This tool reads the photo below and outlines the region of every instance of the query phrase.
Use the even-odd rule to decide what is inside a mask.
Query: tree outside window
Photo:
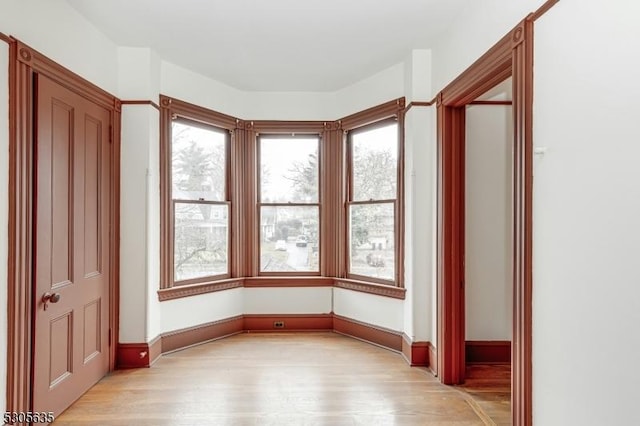
[[[227,133],[213,127],[181,120],[172,122],[172,188],[174,231],[174,281],[178,282],[228,274],[229,220],[229,208],[226,198]]]
[[[348,202],[348,232],[349,248],[348,271],[350,275],[374,278],[385,281],[394,281],[396,274],[396,216],[398,169],[398,125],[394,122],[354,130],[349,135],[349,146],[350,164]]]

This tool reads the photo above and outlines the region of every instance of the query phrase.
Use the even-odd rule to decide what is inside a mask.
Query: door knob
[[[47,310],[49,302],[50,303],[56,303],[60,300],[61,296],[59,293],[53,293],[45,292],[47,293],[43,294],[42,299],[41,299],[44,304],[44,310]]]

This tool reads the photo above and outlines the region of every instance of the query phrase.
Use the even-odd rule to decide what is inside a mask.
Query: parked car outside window
[[[298,236],[295,243],[297,247],[306,247],[308,242],[307,236],[301,235],[299,236]]]

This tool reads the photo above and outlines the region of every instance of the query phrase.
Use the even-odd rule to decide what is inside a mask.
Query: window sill
[[[244,287],[249,288],[325,287],[332,287],[404,300],[406,293],[406,289],[392,286],[345,278],[321,277],[307,277],[301,276],[297,277],[285,276],[277,277],[246,277],[226,279],[218,281],[178,286],[171,288],[158,290],[158,298],[160,302],[176,299]]]
[[[217,281],[177,286],[171,288],[158,290],[158,297],[159,301],[164,301],[197,295],[243,287],[244,285],[244,278],[232,278]]]

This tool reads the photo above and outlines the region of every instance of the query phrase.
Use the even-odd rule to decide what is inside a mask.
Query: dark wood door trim
[[[532,303],[532,161],[533,41],[533,14],[531,14],[503,38],[440,93],[437,102],[438,176],[438,252],[437,373],[444,384],[455,384],[463,382],[465,369],[463,257],[464,249],[464,108],[481,94],[511,76],[513,84],[514,165],[513,178],[514,215],[513,260],[514,264],[513,285],[512,405],[512,424],[528,426],[532,424],[532,369],[531,360],[532,342],[531,337]]]
[[[119,277],[120,143],[120,121],[121,103],[117,98],[59,65],[16,39],[11,38],[10,42],[9,105],[10,134],[9,139],[9,209],[8,296],[7,400],[5,409],[10,412],[26,412],[31,410],[32,382],[32,317],[33,222],[34,184],[32,177],[34,169],[33,158],[34,126],[33,105],[34,88],[33,83],[35,74],[43,75],[110,111],[111,181],[112,186],[110,219],[111,280],[109,284],[110,298],[110,328],[109,369],[114,369],[118,333]]]

